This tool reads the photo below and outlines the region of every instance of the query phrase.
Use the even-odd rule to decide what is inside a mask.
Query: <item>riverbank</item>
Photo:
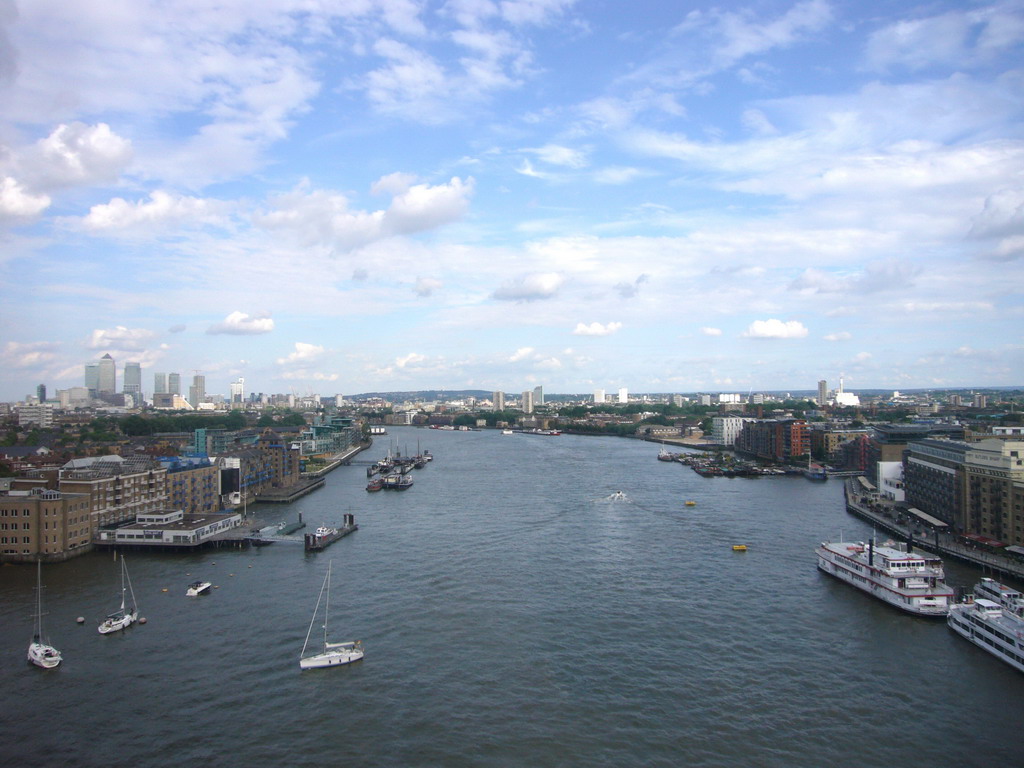
[[[1020,579],[1024,579],[1024,561],[1012,556],[1001,555],[972,547],[964,543],[954,534],[942,532],[922,522],[904,522],[893,503],[875,499],[864,503],[856,484],[856,479],[845,480],[844,492],[847,512],[867,521],[906,541],[913,533],[915,545],[940,555],[951,557],[981,568]]]

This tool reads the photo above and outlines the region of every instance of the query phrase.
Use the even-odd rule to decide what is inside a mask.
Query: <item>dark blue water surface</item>
[[[97,634],[96,622],[119,603],[118,569],[108,551],[44,568],[47,632],[66,660],[49,673],[24,663],[32,628],[34,568],[0,567],[0,763],[9,765],[484,766],[779,766],[1024,765],[1024,676],[956,636],[942,622],[908,617],[816,571],[813,549],[823,539],[868,537],[869,527],[844,512],[840,482],[812,483],[800,478],[704,479],[681,465],[656,461],[659,445],[614,438],[393,430],[356,461],[380,458],[391,444],[404,453],[427,447],[436,457],[407,492],[366,493],[364,466],[342,467],[329,476],[326,487],[290,506],[260,505],[250,510],[269,524],[302,515],[313,526],[354,513],[361,530],[315,555],[285,541],[266,548],[181,554],[127,553],[127,564],[145,623],[108,638]],[[329,560],[333,561],[332,639],[363,639],[367,658],[351,666],[299,673],[298,658]],[[186,584],[201,576],[217,586],[207,597],[185,598]],[[947,563],[951,583],[969,587],[981,573]],[[606,498],[621,489],[626,501]]]

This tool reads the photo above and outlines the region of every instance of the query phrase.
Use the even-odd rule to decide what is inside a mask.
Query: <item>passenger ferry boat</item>
[[[974,597],[987,599],[992,601],[1011,613],[1024,618],[1024,597],[1022,593],[990,578],[984,577],[974,586]]]
[[[824,542],[816,549],[818,568],[902,610],[916,615],[942,617],[947,615],[954,594],[953,589],[944,583],[943,563],[940,558],[927,554],[899,549],[894,546],[879,546],[872,542]]]
[[[982,594],[987,590],[980,584],[975,587],[975,599],[951,606],[947,618],[948,626],[961,636],[1020,671],[1024,673],[1024,617],[1015,613],[1006,605],[977,595]],[[991,578],[982,581],[992,582]],[[997,587],[1004,586],[994,582]]]

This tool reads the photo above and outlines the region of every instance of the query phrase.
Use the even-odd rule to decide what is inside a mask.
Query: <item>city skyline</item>
[[[627,6],[572,0],[477,0],[254,4],[197,0],[77,9],[73,26],[56,0],[35,0],[0,19],[0,150],[0,273],[3,279],[0,402],[83,385],[83,366],[110,357],[142,366],[141,390],[150,396],[155,372],[201,373],[221,395],[236,381],[259,382],[259,391],[325,394],[426,389],[670,392],[807,391],[844,373],[846,390],[1020,386],[1024,355],[1020,334],[1024,209],[1021,71],[1024,7],[1020,2],[937,2],[922,6],[801,0],[735,4],[638,2]]]

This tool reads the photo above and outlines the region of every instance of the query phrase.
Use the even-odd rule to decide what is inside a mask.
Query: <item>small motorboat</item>
[[[685,500],[685,506],[690,507],[696,506],[696,501],[691,500],[687,500],[686,502]]]
[[[185,594],[190,597],[194,597],[206,593],[212,585],[211,582],[205,581],[197,581],[190,584]]]
[[[733,551],[744,552],[748,549],[747,545],[743,544],[737,544],[732,546]]]

